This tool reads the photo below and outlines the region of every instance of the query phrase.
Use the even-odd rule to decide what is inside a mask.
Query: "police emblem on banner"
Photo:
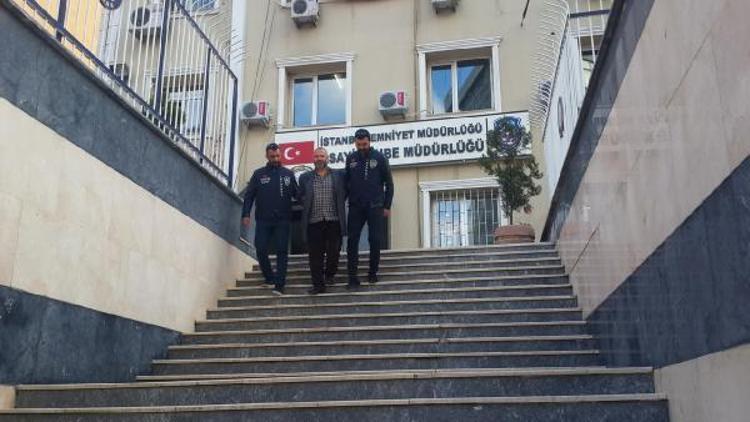
[[[499,146],[502,153],[515,152],[520,145],[522,140],[523,126],[520,119],[516,117],[508,116],[496,120],[494,123],[494,129],[499,137]]]
[[[370,168],[376,168],[378,164],[377,160],[373,159],[369,161]]]
[[[115,10],[119,8],[121,6],[122,0],[99,0],[100,3],[105,9],[110,10]]]
[[[291,183],[291,178],[289,176],[285,176],[284,178],[284,182],[285,186],[289,186]]]

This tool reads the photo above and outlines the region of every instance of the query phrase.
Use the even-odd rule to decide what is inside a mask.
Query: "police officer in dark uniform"
[[[286,279],[290,227],[292,215],[292,200],[298,196],[298,186],[294,175],[292,171],[281,166],[279,146],[272,142],[266,148],[267,164],[254,172],[250,180],[245,194],[242,217],[242,225],[249,226],[251,222],[250,216],[253,203],[256,205],[255,217],[256,221],[255,240],[255,246],[259,264],[267,286],[274,286],[273,293],[279,295],[283,295]],[[271,240],[275,238],[275,252],[278,257],[275,276],[268,256]]]
[[[370,147],[370,133],[365,129],[360,129],[355,132],[355,140],[356,150],[347,157],[345,165],[345,180],[348,192],[349,208],[347,232],[348,236],[347,251],[349,282],[347,288],[351,290],[359,287],[360,283],[357,275],[359,259],[359,241],[363,225],[367,222],[370,250],[368,281],[373,284],[378,281],[377,276],[385,217],[389,217],[394,191],[394,187],[391,172],[387,158],[382,154]]]

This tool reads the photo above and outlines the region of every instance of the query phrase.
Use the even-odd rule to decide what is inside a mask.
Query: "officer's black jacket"
[[[254,172],[248,184],[244,199],[242,217],[248,217],[251,213],[252,205],[256,205],[255,217],[257,221],[269,222],[286,221],[291,221],[292,214],[291,210],[292,200],[297,198],[298,188],[294,173],[289,169],[279,166],[272,166],[267,164]]]
[[[346,159],[345,178],[350,205],[369,207],[382,207],[389,210],[392,204],[394,188],[390,167],[387,158],[381,153],[371,148],[367,155],[357,151],[350,154]]]

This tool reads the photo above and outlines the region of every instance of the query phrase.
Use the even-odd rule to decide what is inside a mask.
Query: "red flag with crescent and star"
[[[279,144],[279,148],[281,156],[281,161],[282,165],[308,164],[314,162],[314,157],[315,141],[293,142]]]

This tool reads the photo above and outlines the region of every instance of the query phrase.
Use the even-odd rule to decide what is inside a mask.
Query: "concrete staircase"
[[[258,271],[250,273],[218,301],[218,307],[208,311],[206,320],[196,322],[196,332],[184,335],[180,344],[170,347],[167,359],[154,361],[152,374],[140,376],[134,383],[111,384],[19,386],[16,411],[0,413],[0,421],[195,421],[423,421],[636,421],[640,422],[669,421],[665,398],[655,393],[651,368],[603,368],[594,342],[587,329],[554,246],[539,244],[456,249],[383,252],[379,283],[351,293],[344,290],[344,270],[339,284],[324,295],[308,297],[309,278],[306,256],[291,257],[287,295],[278,299],[262,286]]]

